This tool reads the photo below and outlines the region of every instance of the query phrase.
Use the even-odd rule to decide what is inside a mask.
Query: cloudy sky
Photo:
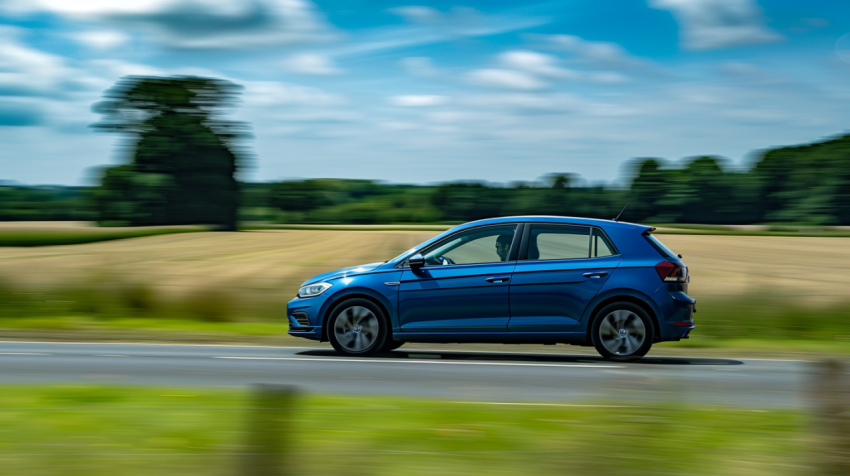
[[[394,182],[422,183],[474,179],[494,181],[532,180],[551,172],[571,172],[593,181],[621,178],[622,164],[635,157],[660,157],[672,160],[701,153],[729,157],[731,166],[745,164],[755,149],[821,139],[850,130],[850,2],[834,0],[639,0],[484,1],[411,3],[376,0],[317,1],[287,0],[0,0],[0,179],[32,184],[89,184],[96,167],[123,161],[118,136],[93,131],[89,126],[99,118],[89,110],[107,88],[124,75],[200,75],[226,78],[244,86],[243,103],[233,116],[250,123],[255,136],[251,143],[255,158],[244,178],[259,180],[305,177],[375,178]]]

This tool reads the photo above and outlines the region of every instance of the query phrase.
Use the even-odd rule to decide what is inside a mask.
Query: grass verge
[[[145,340],[177,342],[259,342],[277,345],[306,345],[307,341],[287,336],[286,303],[287,297],[274,293],[209,287],[171,297],[165,296],[160,288],[125,282],[113,276],[76,285],[43,289],[23,288],[0,283],[0,334],[11,338],[16,332],[36,339],[40,331],[51,341],[60,336],[73,341],[75,332],[90,336],[102,335],[106,340]],[[805,304],[792,297],[754,292],[737,296],[708,296],[699,300],[695,320],[697,327],[688,341],[660,344],[654,353],[683,353],[687,349],[735,349],[740,355],[800,353],[850,355],[850,302],[843,301],[826,304]],[[578,351],[558,346],[558,352]]]
[[[28,247],[66,245],[89,243],[121,239],[202,231],[208,231],[208,227],[196,226],[185,226],[183,227],[142,227],[135,229],[124,228],[120,229],[98,228],[92,227],[46,229],[16,229],[12,228],[0,229],[0,246],[9,247]]]
[[[311,230],[334,231],[428,231],[441,232],[451,228],[455,225],[422,225],[400,224],[374,225],[330,225],[286,224],[280,224],[278,225],[245,225],[240,227],[240,230],[250,231],[255,230]]]
[[[285,434],[286,460],[293,474],[376,475],[490,474],[494,475],[619,474],[646,475],[671,474],[707,475],[724,474],[806,474],[814,447],[807,417],[798,411],[689,406],[681,404],[641,406],[622,405],[582,406],[507,406],[400,397],[342,397],[301,394],[291,406]],[[10,474],[114,475],[133,476],[169,474],[236,475],[243,454],[252,452],[246,430],[253,401],[249,392],[226,390],[105,386],[5,386],[0,396],[0,467]]]

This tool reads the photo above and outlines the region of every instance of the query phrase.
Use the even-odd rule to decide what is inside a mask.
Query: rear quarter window
[[[658,238],[651,234],[644,235],[647,240],[663,257],[675,259],[677,258],[677,254],[670,249],[659,240]]]

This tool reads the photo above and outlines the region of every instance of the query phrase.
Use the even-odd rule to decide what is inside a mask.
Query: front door
[[[621,260],[613,246],[599,229],[583,226],[540,224],[530,224],[524,242],[511,282],[511,317],[508,328],[513,332],[568,332],[576,326],[588,305],[597,294]]]
[[[506,332],[510,314],[509,290],[512,273],[517,261],[511,260],[511,252],[517,253],[516,224],[487,226],[465,231],[448,237],[422,251],[426,264],[418,270],[405,269],[400,279],[399,294],[399,321],[402,332]]]

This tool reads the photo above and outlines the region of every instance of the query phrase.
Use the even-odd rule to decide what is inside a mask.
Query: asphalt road
[[[292,384],[308,392],[360,395],[395,395],[447,398],[468,401],[512,403],[547,402],[582,403],[636,401],[673,401],[711,406],[770,407],[799,407],[807,404],[806,389],[812,364],[804,361],[696,358],[647,357],[638,363],[626,364],[605,362],[596,357],[582,355],[497,352],[396,351],[377,358],[341,358],[328,347],[311,348],[133,344],[0,342],[0,383],[107,383],[141,385],[231,387],[260,383]]]

